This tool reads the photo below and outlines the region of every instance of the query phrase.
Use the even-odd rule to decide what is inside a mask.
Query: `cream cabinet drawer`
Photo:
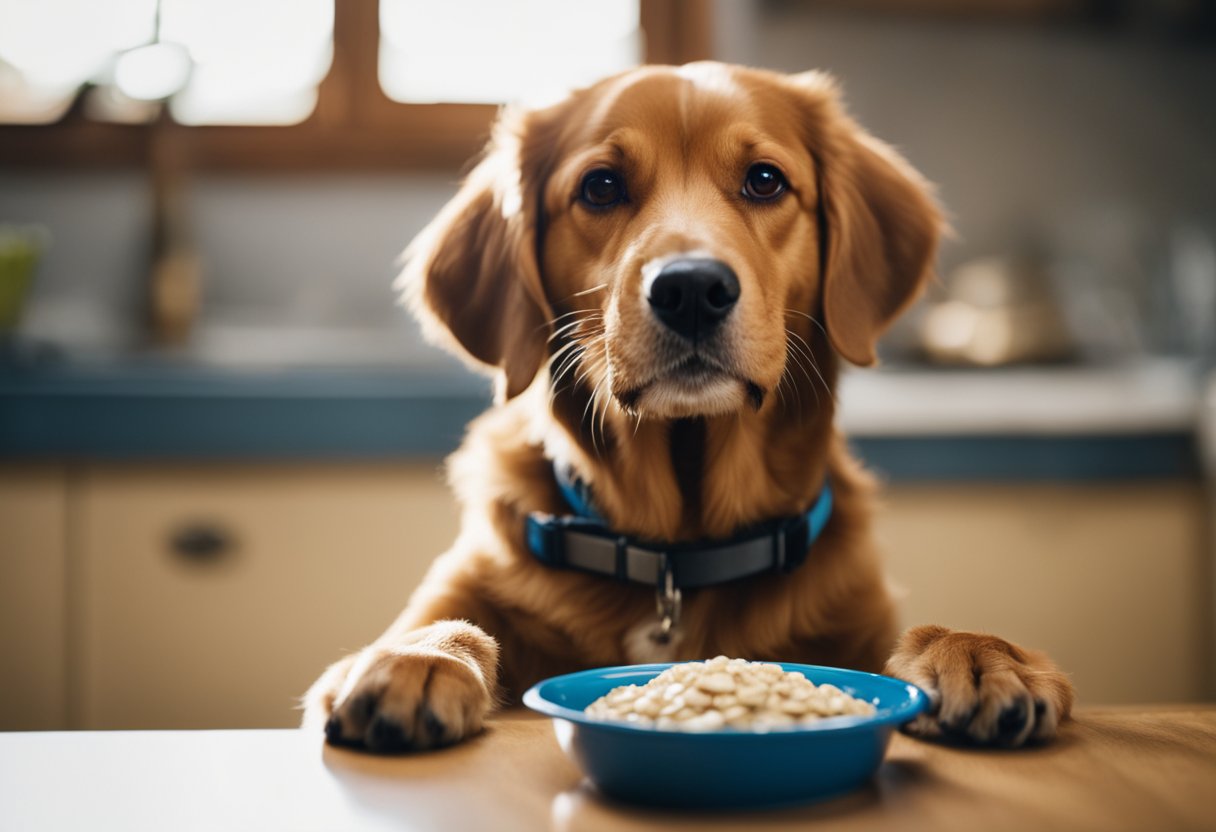
[[[1201,486],[1184,482],[1116,485],[1027,485],[899,486],[884,495],[885,510],[878,525],[893,581],[906,592],[900,606],[905,625],[930,623],[989,632],[1047,651],[1072,676],[1082,703],[1135,703],[1203,700],[1205,694],[1210,606],[1206,517]]]
[[[399,612],[435,556],[451,545],[456,529],[456,510],[436,464],[375,466],[318,465],[286,466],[93,467],[81,487],[77,532],[80,576],[73,599],[80,667],[76,707],[79,727],[99,729],[291,726],[297,723],[296,700],[329,662],[375,638]]]
[[[67,472],[55,467],[7,466],[0,470],[0,730],[61,730],[67,727],[66,688],[67,658],[65,628],[68,613],[65,606],[66,562]]]

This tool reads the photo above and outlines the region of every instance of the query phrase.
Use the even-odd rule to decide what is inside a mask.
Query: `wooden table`
[[[50,830],[109,830],[166,832],[260,830],[486,830],[770,830],[830,827],[835,830],[1147,830],[1216,829],[1216,706],[1174,708],[1082,710],[1053,746],[1021,751],[983,751],[947,748],[897,736],[877,778],[858,793],[804,808],[757,813],[707,814],[645,810],[612,804],[598,796],[560,752],[548,720],[513,712],[493,721],[483,735],[459,747],[424,755],[382,758],[322,746],[319,736],[289,731],[148,732],[0,734],[0,831],[19,832]]]

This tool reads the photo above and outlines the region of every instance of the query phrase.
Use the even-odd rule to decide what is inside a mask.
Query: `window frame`
[[[304,122],[288,126],[232,125],[181,126],[164,113],[152,124],[119,124],[94,121],[83,115],[80,95],[60,121],[46,125],[0,125],[0,169],[105,169],[150,167],[156,147],[166,141],[174,144],[191,169],[214,171],[344,171],[459,167],[482,147],[499,106],[487,104],[403,104],[387,98],[378,81],[379,0],[335,0],[333,64],[319,87],[316,109]],[[711,0],[640,0],[640,23],[644,36],[644,62],[655,64],[678,64],[709,57],[711,50]]]

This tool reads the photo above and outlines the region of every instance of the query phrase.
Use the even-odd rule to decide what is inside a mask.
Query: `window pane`
[[[185,45],[195,65],[188,85],[169,103],[175,120],[185,124],[292,124],[307,118],[316,106],[317,86],[328,71],[332,57],[333,0],[163,0],[161,39]]]
[[[153,36],[155,0],[0,0],[0,122],[43,123],[57,120],[64,112],[81,85],[105,74],[117,52],[149,42]]]
[[[599,0],[593,3],[569,0],[443,0],[380,0],[381,39],[379,65],[381,87],[391,99],[409,103],[459,102],[496,103],[521,100],[539,102],[553,99],[566,90],[640,63],[639,0]]]
[[[327,72],[332,58],[333,0],[161,0],[159,41],[184,47],[189,56],[187,85],[169,101],[174,119],[187,124],[294,124],[308,117],[316,106],[317,85]],[[102,83],[109,98],[117,95],[111,84],[116,80],[131,97],[166,95],[157,91],[171,82],[152,50],[135,50],[156,40],[156,0],[0,0],[0,122],[45,123],[60,118],[84,82]],[[110,111],[93,107],[89,113]]]

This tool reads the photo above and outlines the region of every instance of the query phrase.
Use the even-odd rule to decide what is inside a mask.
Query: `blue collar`
[[[752,526],[727,539],[674,544],[643,540],[614,532],[594,507],[589,487],[565,466],[554,465],[555,479],[573,514],[565,517],[534,512],[526,520],[526,537],[530,552],[548,567],[571,569],[654,586],[689,588],[718,584],[767,572],[787,573],[800,566],[831,518],[833,502],[832,491],[826,481],[814,504],[804,513]]]

